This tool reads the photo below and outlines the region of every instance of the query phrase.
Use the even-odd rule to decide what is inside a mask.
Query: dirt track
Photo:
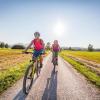
[[[17,82],[14,86],[10,88],[6,91],[0,96],[0,100],[100,100],[100,90],[99,90],[93,85],[88,82],[87,82],[86,78],[79,73],[75,70],[73,69],[71,65],[70,65],[61,58],[59,56],[59,64],[56,68],[56,72],[54,74],[53,70],[53,66],[51,62],[51,55],[48,56],[48,57],[44,59],[44,66],[41,71],[41,74],[38,79],[35,79],[31,90],[29,94],[27,96],[23,94],[22,89],[22,79]]]

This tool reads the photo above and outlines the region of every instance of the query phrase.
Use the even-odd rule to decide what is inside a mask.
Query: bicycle
[[[26,94],[28,94],[32,86],[33,80],[36,72],[37,78],[39,75],[41,70],[40,65],[40,58],[39,60],[40,56],[40,55],[36,58],[35,62],[34,60],[30,60],[30,63],[27,68],[24,76],[23,83],[23,92]],[[32,52],[25,52],[25,54],[30,54],[28,53],[32,54]]]

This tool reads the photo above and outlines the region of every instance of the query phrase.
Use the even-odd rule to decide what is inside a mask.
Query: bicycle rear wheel
[[[57,57],[54,57],[53,59],[54,71],[55,73],[55,69],[58,64],[58,60]]]
[[[25,75],[23,81],[23,92],[26,94],[28,94],[32,86],[33,81],[34,77],[34,74],[36,70],[34,66],[33,65],[35,64],[31,63],[28,67],[25,73]]]

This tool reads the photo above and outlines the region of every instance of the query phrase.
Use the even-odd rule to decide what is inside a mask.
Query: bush
[[[18,45],[14,45],[10,48],[13,49],[25,49],[25,47],[26,46],[22,45],[16,44]]]

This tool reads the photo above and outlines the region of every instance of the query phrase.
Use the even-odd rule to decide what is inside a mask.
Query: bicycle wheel
[[[54,71],[55,73],[55,68],[57,64],[57,58],[56,57],[53,59]]]
[[[24,79],[23,82],[23,92],[26,94],[28,94],[30,89],[31,89],[34,77],[34,74],[36,70],[34,66],[33,65],[35,64],[31,63],[28,67],[25,73]]]

